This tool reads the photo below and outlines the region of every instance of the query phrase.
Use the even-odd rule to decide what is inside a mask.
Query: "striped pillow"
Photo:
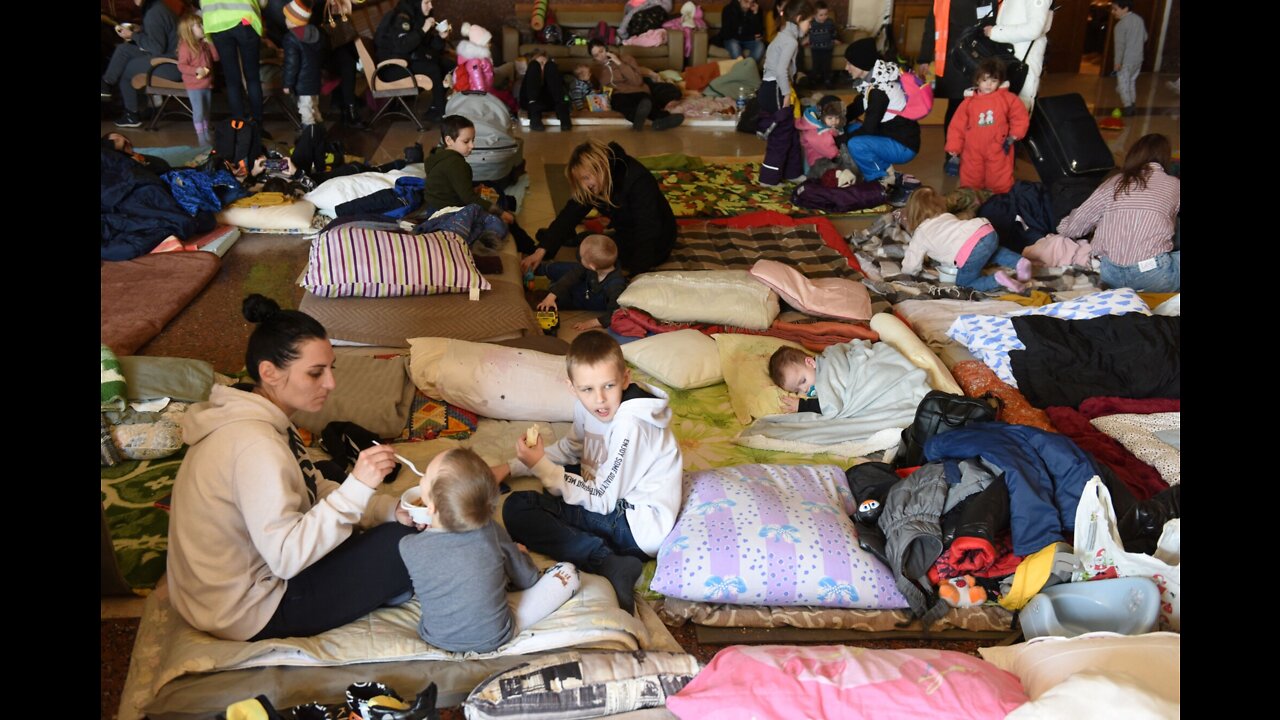
[[[418,235],[346,224],[321,233],[311,244],[308,266],[299,284],[318,297],[392,297],[471,292],[473,299],[478,299],[479,290],[491,290],[491,285],[477,270],[465,239],[452,232],[440,232]]]

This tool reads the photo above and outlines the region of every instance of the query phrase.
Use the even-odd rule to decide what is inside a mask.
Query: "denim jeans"
[[[761,40],[748,40],[726,39],[724,42],[724,47],[732,60],[742,57],[742,50],[747,50],[753,60],[759,63],[763,57],[765,50],[765,43]]]
[[[979,240],[972,250],[964,265],[958,268],[955,284],[960,287],[965,287],[984,292],[995,290],[1001,286],[992,275],[983,275],[982,271],[987,265],[992,263],[1014,269],[1022,256],[1012,250],[999,246],[997,234],[992,231]]]
[[[1102,287],[1107,288],[1128,287],[1140,292],[1177,292],[1180,288],[1180,251],[1174,251],[1154,257],[1157,266],[1147,271],[1140,270],[1138,264],[1124,266],[1113,263],[1105,257],[1100,258]]]
[[[523,491],[512,493],[506,500],[503,510],[503,523],[513,539],[524,544],[531,550],[543,553],[557,560],[572,562],[580,568],[594,573],[609,554],[628,555],[645,561],[649,558],[637,545],[630,530],[624,508],[619,506],[607,514],[598,514],[578,506],[565,503],[562,498],[544,492]]]
[[[890,165],[905,163],[913,159],[916,153],[897,141],[887,137],[875,135],[859,135],[848,139],[847,146],[850,155],[867,181],[877,180],[885,176]],[[850,132],[862,127],[860,122],[853,122],[845,130]]]

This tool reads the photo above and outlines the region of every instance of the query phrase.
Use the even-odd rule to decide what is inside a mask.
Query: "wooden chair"
[[[370,124],[376,123],[379,117],[396,115],[413,121],[420,133],[425,129],[414,110],[418,96],[422,93],[430,94],[433,90],[433,82],[427,75],[417,74],[394,81],[381,80],[377,74],[378,70],[387,66],[399,66],[407,70],[408,62],[402,59],[390,59],[375,64],[363,37],[358,36],[354,41],[369,90],[375,99],[390,99],[375,115]],[[404,110],[394,109],[397,102]],[[406,98],[412,98],[413,102],[406,101]]]
[[[188,93],[181,80],[173,80],[155,74],[157,69],[166,65],[177,65],[177,60],[166,58],[154,58],[151,62],[151,67],[146,74],[135,75],[130,83],[136,90],[143,90],[148,97],[159,97],[163,98],[145,129],[154,132],[159,121],[165,117],[182,117],[191,118],[193,114]],[[172,101],[176,101],[179,108],[167,109]]]

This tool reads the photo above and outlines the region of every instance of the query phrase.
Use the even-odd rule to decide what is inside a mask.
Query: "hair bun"
[[[257,324],[266,321],[280,313],[281,309],[277,302],[258,293],[254,293],[245,298],[242,305],[242,314],[249,322]]]

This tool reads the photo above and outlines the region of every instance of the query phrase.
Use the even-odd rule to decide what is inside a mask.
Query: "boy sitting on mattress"
[[[643,568],[643,561],[655,556],[662,541],[674,526],[681,501],[682,455],[671,429],[672,414],[663,391],[633,383],[618,343],[606,333],[591,330],[575,338],[566,356],[568,383],[577,398],[572,429],[564,438],[544,451],[541,438],[530,448],[523,438],[516,443],[516,459],[492,468],[497,482],[511,475],[536,475],[545,491],[513,492],[503,507],[503,522],[512,537],[532,549],[609,579],[623,611],[634,612],[633,588]]]
[[[575,324],[574,329],[579,331],[609,326],[612,314],[618,309],[617,299],[627,287],[627,279],[616,265],[618,250],[615,242],[605,234],[592,234],[583,239],[579,247],[579,263],[559,262],[547,263],[534,273],[543,272],[552,283],[547,296],[538,304],[537,309],[557,311],[561,305],[570,309],[594,310],[601,313],[598,317]]]

